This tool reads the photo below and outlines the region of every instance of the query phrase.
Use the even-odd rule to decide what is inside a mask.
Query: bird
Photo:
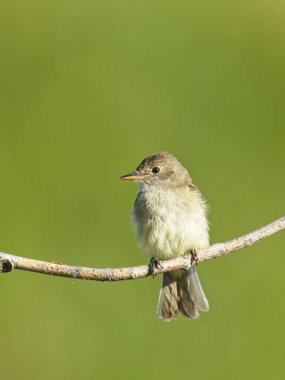
[[[189,254],[196,260],[196,252],[209,247],[209,225],[207,217],[207,204],[199,189],[194,185],[186,168],[170,153],[162,151],[151,155],[144,159],[134,171],[119,178],[125,181],[134,181],[138,186],[138,193],[132,211],[132,223],[134,227],[138,246],[150,260],[150,268],[161,267],[160,261],[162,261]],[[199,279],[195,264],[187,270],[181,269],[162,273],[162,285],[160,290],[157,311],[158,317],[165,321],[170,321],[175,319],[179,313],[189,319],[195,319],[199,317],[199,311],[209,311],[209,304]]]

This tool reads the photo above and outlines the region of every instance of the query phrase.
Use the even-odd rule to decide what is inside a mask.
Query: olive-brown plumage
[[[206,204],[199,190],[194,186],[187,170],[174,156],[166,152],[159,152],[144,159],[135,171],[120,178],[126,180],[134,180],[138,185],[138,194],[133,207],[132,218],[136,233],[138,245],[148,257],[163,260],[184,255],[188,252],[206,248],[209,246],[208,225],[206,214]],[[157,312],[159,317],[167,321],[174,319],[179,311],[186,317],[191,319],[199,317],[199,310],[207,311],[209,307],[207,299],[200,283],[197,272],[193,266],[187,271],[180,270],[163,274],[162,287],[160,293]]]

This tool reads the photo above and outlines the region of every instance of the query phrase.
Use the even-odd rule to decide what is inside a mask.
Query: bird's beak
[[[149,174],[143,174],[137,171],[134,171],[130,173],[122,176],[118,179],[125,180],[134,180],[132,181],[140,180],[144,180],[147,176],[148,178]]]

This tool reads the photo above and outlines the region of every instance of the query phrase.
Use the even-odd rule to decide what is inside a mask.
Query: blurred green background
[[[180,0],[108,1],[2,0],[0,7],[1,87],[0,161],[1,173],[0,200],[0,251],[41,259],[88,266],[109,267],[138,265],[147,262],[136,246],[129,215],[136,192],[135,185],[119,182],[118,177],[135,168],[144,157],[158,150],[169,150],[183,162],[210,204],[211,242],[224,241],[253,230],[283,215],[285,186],[284,169],[285,10],[284,1],[207,1],[199,2]],[[199,273],[210,302],[210,311],[194,322],[180,318],[170,324],[158,320],[155,313],[161,278],[115,283],[100,283],[58,278],[18,271],[0,277],[1,310],[0,379],[84,379],[105,378],[166,379],[170,378],[221,379],[284,379],[285,310],[284,297],[285,233],[281,232],[241,253],[198,265]]]

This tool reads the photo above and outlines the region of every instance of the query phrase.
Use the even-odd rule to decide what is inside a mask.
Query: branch
[[[0,272],[9,272],[15,269],[35,272],[45,274],[80,279],[102,281],[114,281],[127,280],[145,277],[151,275],[148,265],[123,268],[108,268],[102,269],[68,265],[26,258],[5,253],[0,253]],[[198,252],[197,255],[200,262],[213,259],[247,247],[285,228],[285,216],[253,232],[224,243],[213,244],[208,249]],[[161,262],[163,269],[154,269],[154,274],[179,269],[188,269],[190,266],[190,256],[185,256]]]

